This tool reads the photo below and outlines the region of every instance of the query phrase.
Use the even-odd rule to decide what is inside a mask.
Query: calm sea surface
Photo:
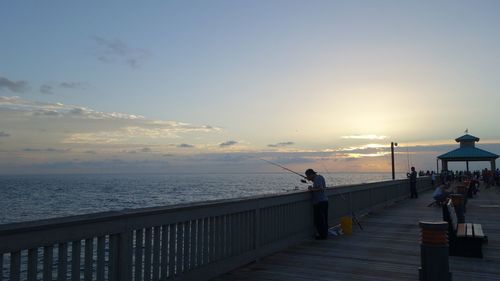
[[[38,175],[0,176],[0,224],[49,218],[129,208],[139,208],[218,199],[238,198],[257,195],[283,193],[298,189],[307,189],[307,184],[300,183],[300,177],[287,173],[277,173],[275,174],[184,174],[166,175],[162,174],[146,175]],[[337,173],[335,174],[324,174],[328,186],[335,186],[387,180],[391,178],[391,173]],[[406,174],[398,174],[397,178],[403,178]]]

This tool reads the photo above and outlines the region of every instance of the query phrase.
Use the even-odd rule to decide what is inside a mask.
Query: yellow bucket
[[[344,234],[352,234],[352,218],[349,216],[344,216],[340,218],[340,222],[342,231]]]

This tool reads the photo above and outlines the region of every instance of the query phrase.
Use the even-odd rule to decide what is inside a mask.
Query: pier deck
[[[419,221],[437,221],[442,219],[441,207],[426,207],[432,200],[432,191],[421,194],[417,200],[404,200],[392,206],[372,213],[362,218],[363,232],[354,226],[354,234],[331,238],[326,241],[307,241],[276,254],[262,259],[258,262],[238,269],[213,279],[217,281],[236,280],[357,280],[418,280],[418,270],[420,263]],[[465,280],[500,280],[500,188],[494,187],[487,189],[482,188],[475,199],[469,199],[465,216],[466,222],[481,223],[489,242],[483,246],[484,259],[457,257],[450,257],[450,268],[454,281]]]

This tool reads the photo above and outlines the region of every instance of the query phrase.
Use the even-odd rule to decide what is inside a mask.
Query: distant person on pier
[[[448,189],[450,186],[449,182],[438,186],[436,188],[433,194],[433,198],[436,202],[438,206],[441,206],[445,201],[448,197],[450,193],[448,190]]]
[[[313,215],[314,223],[317,231],[317,235],[314,239],[321,240],[327,239],[328,235],[328,205],[329,205],[327,196],[325,194],[326,184],[325,180],[323,176],[319,175],[312,169],[307,169],[305,173],[307,180],[312,181],[313,185],[308,187],[309,190],[312,191]]]
[[[495,182],[497,186],[500,186],[500,170],[498,167],[495,171]]]
[[[411,172],[406,174],[409,178],[410,182],[410,194],[411,192],[410,198],[418,198],[417,190],[416,186],[417,178],[417,172],[415,171],[415,167],[411,167]]]

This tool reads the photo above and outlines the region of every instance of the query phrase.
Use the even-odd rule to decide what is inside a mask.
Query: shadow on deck
[[[346,235],[331,238],[326,241],[305,241],[298,245],[221,276],[214,279],[218,281],[235,280],[418,280],[418,270],[420,263],[419,221],[442,221],[441,207],[426,207],[432,200],[432,190],[421,195],[417,200],[407,199],[387,208],[369,214],[361,219],[364,232],[355,227],[353,235]],[[482,190],[474,199],[469,199],[465,218],[466,222],[481,223],[489,242],[483,246],[484,259],[457,257],[450,257],[450,269],[454,281],[463,280],[500,280],[500,188],[494,187]]]

